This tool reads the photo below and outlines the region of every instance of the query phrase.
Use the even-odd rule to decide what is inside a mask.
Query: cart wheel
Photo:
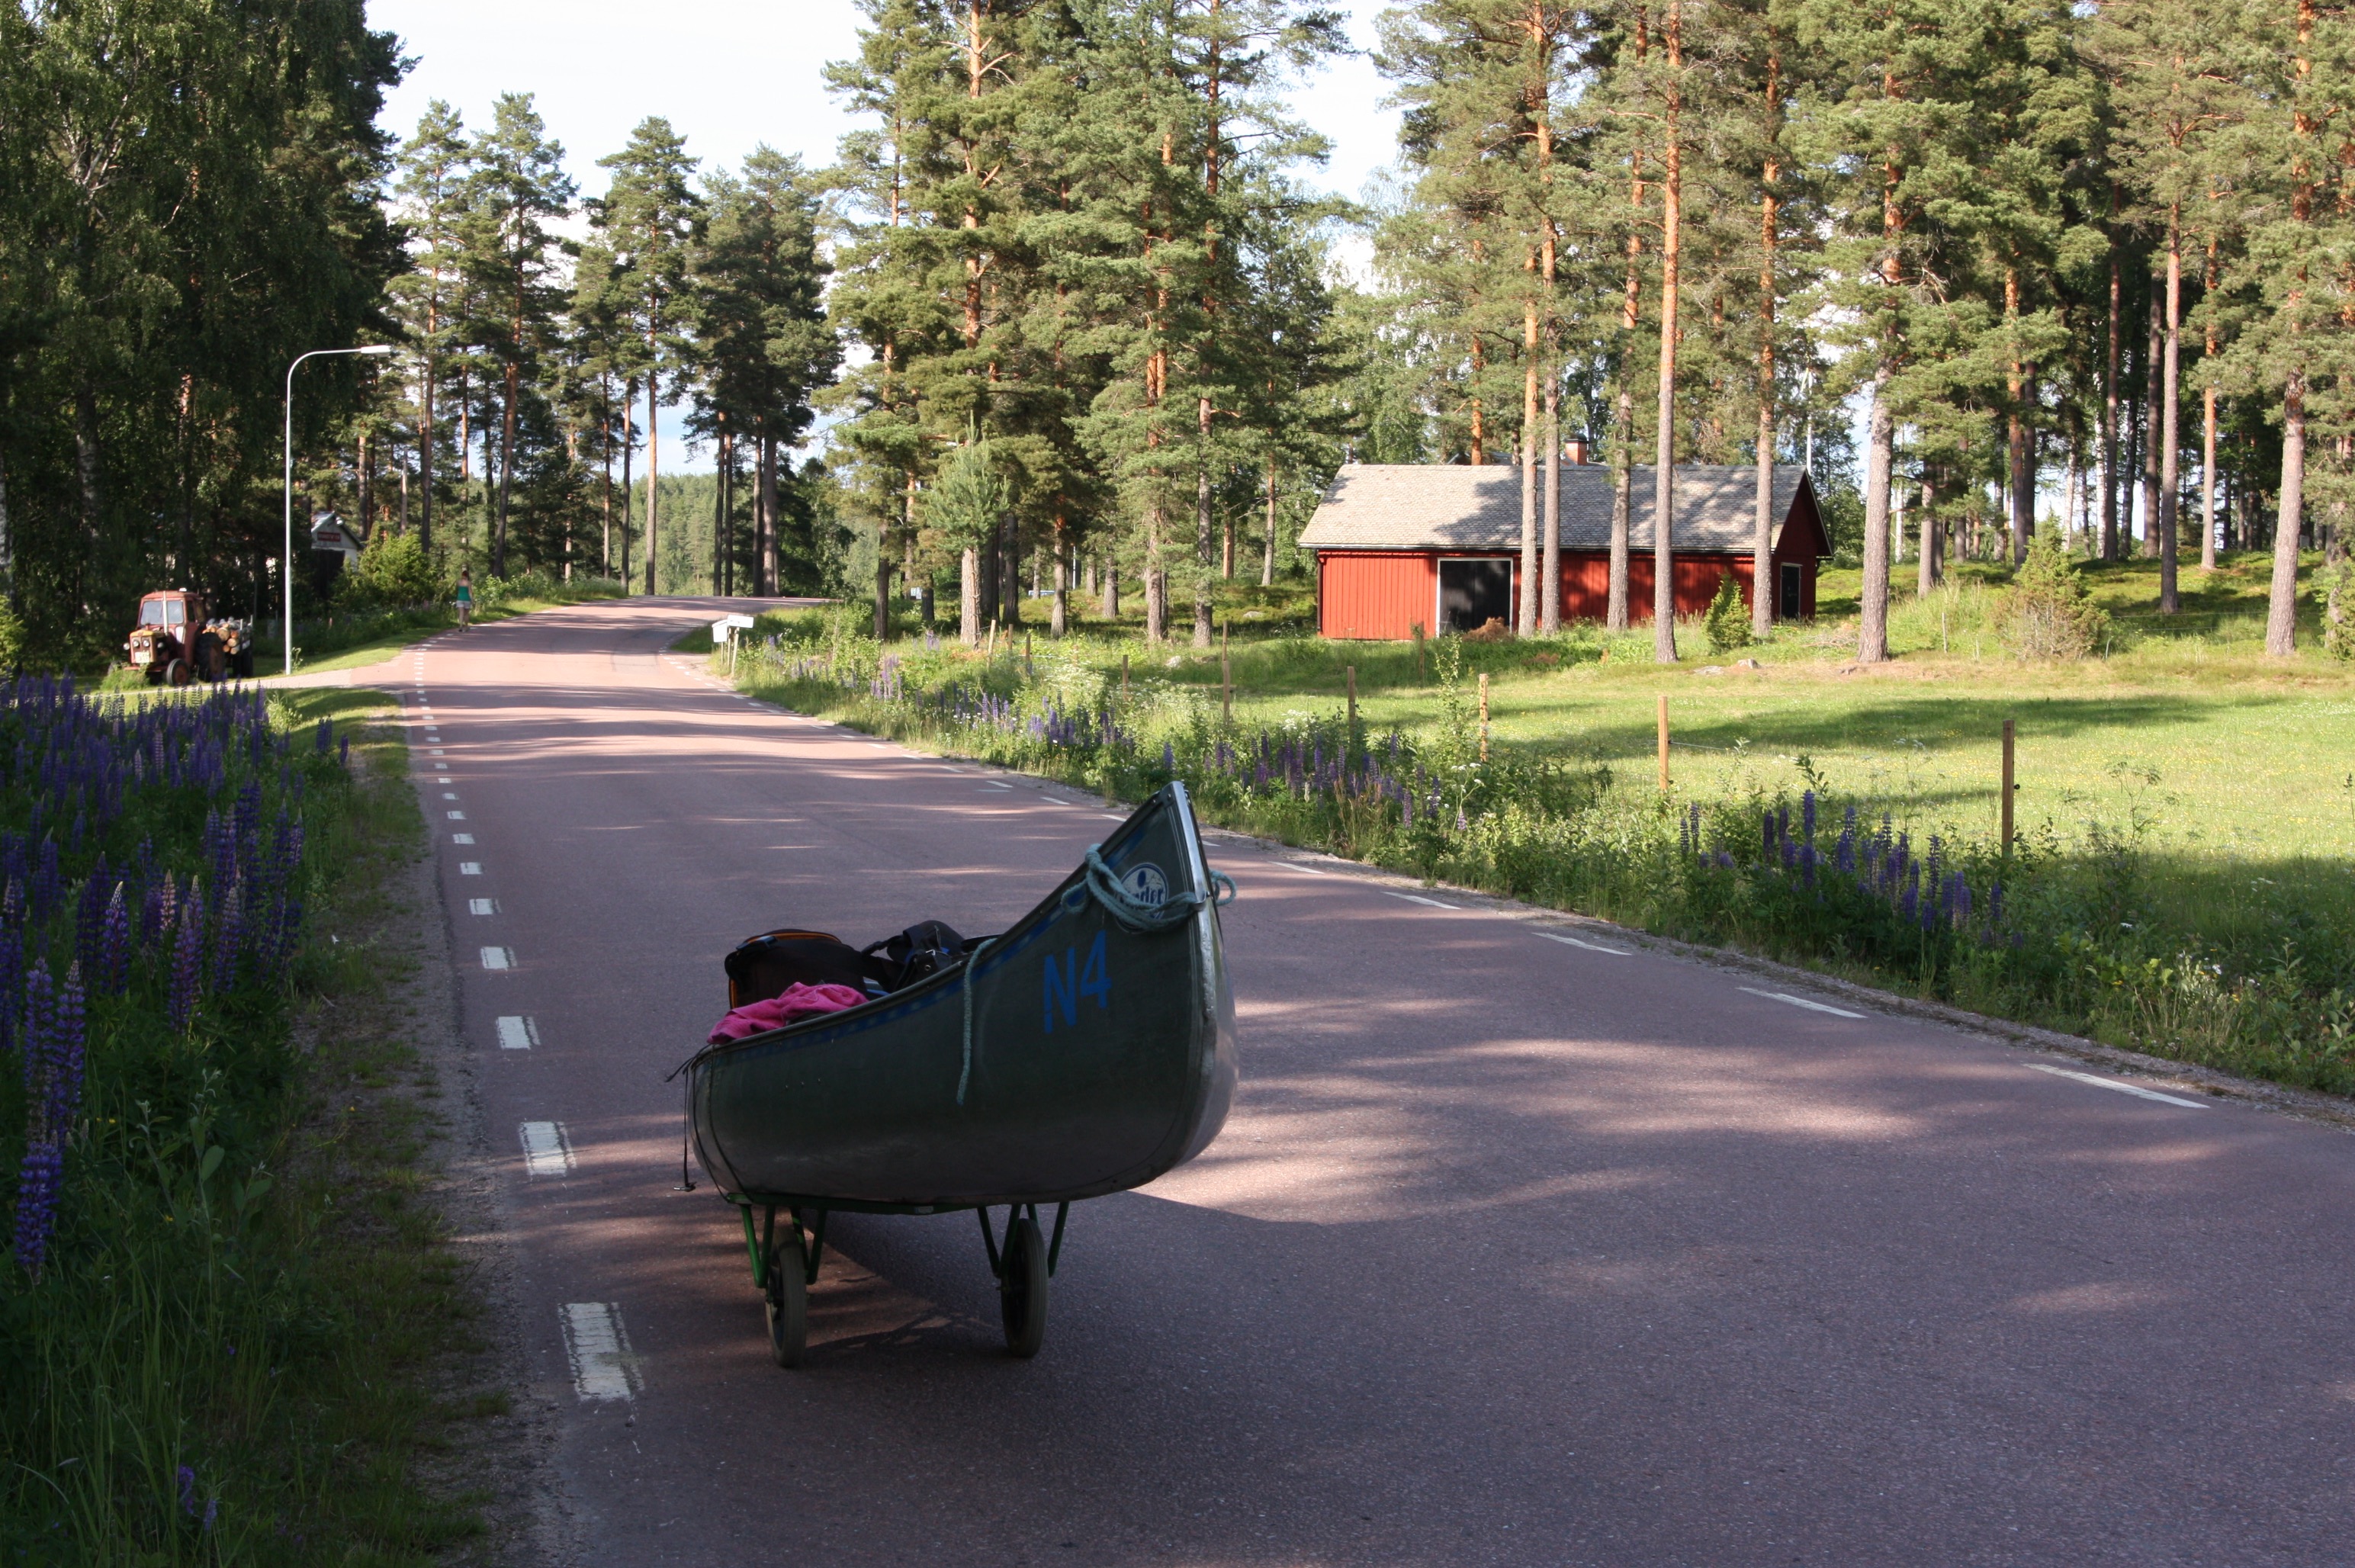
[[[803,1361],[806,1342],[806,1285],[801,1247],[788,1243],[781,1243],[772,1251],[767,1267],[768,1284],[765,1297],[765,1311],[773,1360],[782,1368],[795,1368]]]
[[[184,687],[189,684],[191,677],[189,667],[184,659],[175,658],[169,662],[165,668],[164,682],[166,686],[176,688]]]
[[[1008,1350],[1015,1357],[1027,1359],[1036,1355],[1043,1339],[1048,1304],[1047,1251],[1035,1219],[1023,1215],[1011,1224],[1005,1244],[1000,1282],[1002,1319]]]

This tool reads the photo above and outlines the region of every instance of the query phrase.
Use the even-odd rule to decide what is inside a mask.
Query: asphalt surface
[[[802,1370],[774,1368],[734,1211],[681,1182],[677,1066],[726,1005],[721,955],[744,935],[796,923],[864,943],[928,916],[978,934],[1010,923],[1111,828],[1098,803],[1069,791],[922,757],[723,693],[664,647],[714,606],[677,600],[575,607],[442,638],[397,662],[489,1115],[513,1155],[502,1194],[534,1373],[566,1410],[558,1462],[588,1563],[2338,1563],[2353,1560],[2355,1141],[2339,1132],[2239,1105],[2176,1105],[2048,1071],[2053,1059],[1549,925],[1402,897],[1317,856],[1214,838],[1241,896],[1225,913],[1244,1080],[1226,1132],[1204,1157],[1146,1189],[1076,1207],[1039,1357],[1008,1360],[973,1217],[835,1218]]]

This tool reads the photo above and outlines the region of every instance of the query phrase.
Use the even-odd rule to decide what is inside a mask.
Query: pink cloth
[[[805,1018],[858,1007],[869,999],[858,990],[837,983],[815,986],[797,983],[774,998],[754,1002],[730,1011],[711,1029],[707,1043],[716,1044],[773,1029]]]

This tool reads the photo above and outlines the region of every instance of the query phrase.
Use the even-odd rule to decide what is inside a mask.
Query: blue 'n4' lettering
[[[1104,933],[1098,932],[1082,967],[1076,945],[1069,946],[1060,962],[1051,953],[1045,956],[1042,992],[1045,1033],[1053,1031],[1059,1011],[1065,1027],[1077,1027],[1080,997],[1094,997],[1100,1008],[1108,1009],[1110,987],[1106,965]]]

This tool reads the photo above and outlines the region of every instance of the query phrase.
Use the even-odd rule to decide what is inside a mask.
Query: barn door
[[[1512,625],[1512,563],[1509,558],[1442,559],[1439,562],[1439,625],[1444,631],[1461,634],[1476,631],[1493,619]]]

